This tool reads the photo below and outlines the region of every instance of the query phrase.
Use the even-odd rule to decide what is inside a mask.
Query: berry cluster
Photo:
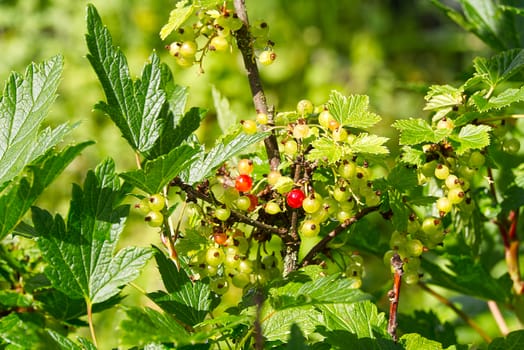
[[[231,10],[224,6],[218,10],[208,10],[202,9],[197,12],[197,16],[193,17],[181,26],[173,33],[174,41],[165,47],[175,59],[176,63],[182,67],[190,67],[196,63],[202,64],[203,59],[207,52],[221,52],[229,50],[232,48],[231,42],[237,31],[242,28],[243,23],[232,9]],[[250,32],[253,40],[252,45],[259,53],[258,57],[261,64],[266,65],[272,64],[276,60],[276,55],[273,50],[273,42],[268,39],[269,26],[264,22],[258,22],[250,26]]]
[[[164,218],[162,211],[164,210],[166,201],[162,194],[154,194],[150,196],[144,198],[134,206],[138,209],[146,215],[144,219],[150,227],[159,227],[163,224]]]

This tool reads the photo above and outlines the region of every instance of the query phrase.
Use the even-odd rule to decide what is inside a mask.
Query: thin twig
[[[328,243],[332,240],[339,234],[352,225],[357,222],[365,216],[373,212],[378,210],[381,206],[374,206],[372,207],[367,207],[358,212],[357,214],[350,218],[346,220],[326,235],[320,242],[311,249],[301,262],[301,267],[306,266],[310,264],[313,259],[317,254],[325,249]]]
[[[259,221],[253,219],[235,210],[231,210],[231,216],[235,218],[238,222],[242,222],[254,227],[279,235],[285,235],[288,229],[284,228],[275,227]],[[191,186],[182,182],[182,181],[178,179],[174,179],[173,182],[174,185],[178,186],[185,192],[196,198],[201,199],[209,203],[214,204],[213,199],[209,196],[195,189]]]
[[[247,76],[251,90],[253,103],[257,113],[266,113],[270,118],[270,124],[273,123],[272,113],[269,113],[269,110],[262,84],[252,45],[253,41],[249,28],[249,22],[244,0],[234,0],[234,7],[238,17],[244,24],[235,34],[237,41],[237,45],[242,55],[245,68],[247,72]],[[278,145],[276,137],[273,133],[265,139],[264,142],[271,169],[275,171],[280,163],[280,154],[278,149]]]
[[[419,281],[418,285],[424,290],[433,296],[442,303],[450,308],[466,323],[471,327],[488,343],[492,341],[491,337],[477,324],[465,313],[457,307],[449,300],[432,289],[428,287],[425,283]]]
[[[390,301],[390,308],[387,331],[391,336],[394,342],[398,342],[398,337],[397,333],[398,323],[397,316],[398,318],[398,305],[400,300],[400,296],[401,284],[403,272],[403,262],[398,253],[395,253],[391,259],[391,265],[394,270],[394,274],[393,289],[388,292],[388,296]]]
[[[509,328],[496,302],[490,299],[487,303],[491,313],[493,316],[497,324],[502,335],[505,336],[509,333]]]
[[[87,315],[89,327],[90,332],[93,343],[94,346],[97,347],[97,340],[95,331],[94,327],[92,309],[92,305],[91,301],[87,301]]]

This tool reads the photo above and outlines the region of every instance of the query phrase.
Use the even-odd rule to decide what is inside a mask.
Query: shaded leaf
[[[15,229],[31,206],[42,193],[85,147],[92,144],[92,142],[85,142],[80,144],[68,147],[58,152],[50,151],[27,169],[29,170],[28,176],[22,178],[19,183],[13,184],[0,196],[0,240]]]
[[[512,332],[508,334],[504,337],[496,338],[489,344],[488,350],[516,350],[524,348],[524,330],[518,330]]]
[[[168,293],[161,291],[148,294],[148,297],[152,300],[164,310],[172,314],[186,324],[193,326],[203,321],[212,308],[213,300],[210,289],[208,284],[198,281],[193,282],[183,268],[177,269],[176,265],[170,260],[157,248],[155,254],[155,258],[165,287]]]
[[[190,334],[177,322],[177,320],[168,314],[157,311],[147,307],[143,308],[137,308],[133,307],[125,310],[127,317],[121,322],[120,327],[122,334],[122,340],[125,346],[143,346],[151,342],[166,343],[171,343],[177,346],[189,343]]]
[[[487,84],[491,87],[494,87],[502,82],[507,80],[522,69],[524,66],[524,49],[514,49],[502,52],[490,58],[479,57],[475,58],[473,62],[476,72],[475,74],[481,76],[486,84]]]

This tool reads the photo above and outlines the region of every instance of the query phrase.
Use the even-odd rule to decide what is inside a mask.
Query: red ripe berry
[[[249,212],[253,211],[258,205],[258,197],[256,195],[252,194],[247,194],[248,198],[250,199],[250,203],[251,203],[249,208],[248,209]]]
[[[249,175],[244,174],[237,176],[235,183],[235,188],[240,192],[247,192],[251,190],[253,184],[253,180],[252,179]]]
[[[300,189],[294,189],[289,192],[288,193],[286,199],[287,199],[287,203],[291,208],[295,208],[296,209],[301,207],[304,200],[306,196],[305,196],[304,192]]]
[[[220,232],[215,232],[213,236],[215,243],[219,244],[220,245],[225,245],[227,241],[228,237],[226,233]]]

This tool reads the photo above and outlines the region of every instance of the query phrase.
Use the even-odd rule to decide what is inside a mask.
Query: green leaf
[[[164,310],[172,314],[187,325],[193,326],[203,321],[211,310],[213,301],[209,285],[200,281],[193,282],[183,268],[179,270],[172,261],[167,258],[164,253],[157,248],[155,254],[155,258],[165,287],[168,293],[161,291],[147,294],[151,299]]]
[[[41,194],[79,153],[93,142],[85,142],[80,144],[68,147],[57,153],[51,150],[32,165],[28,167],[28,176],[21,179],[19,183],[13,184],[0,196],[0,240],[14,230],[26,213]]]
[[[491,87],[494,87],[502,82],[507,80],[515,74],[519,72],[524,66],[524,49],[514,49],[505,51],[488,59],[482,57],[478,57],[474,59],[473,63],[476,71],[475,75],[481,76],[486,84],[487,84]]]
[[[119,174],[121,177],[133,185],[150,194],[159,193],[163,187],[167,185],[171,180],[177,176],[194,161],[197,150],[187,145],[183,145],[174,149],[166,155],[150,161],[146,161],[144,168]]]
[[[103,102],[98,103],[95,107],[107,114],[119,128],[123,136],[134,149],[140,152],[145,152],[151,149],[162,132],[164,125],[164,120],[159,115],[166,100],[166,94],[161,88],[162,79],[160,60],[154,52],[150,58],[150,63],[146,65],[143,71],[141,80],[132,81],[125,56],[120,50],[112,46],[112,39],[108,29],[104,27],[100,17],[93,5],[88,5],[87,24],[88,25],[86,39],[89,50],[88,58],[100,81],[106,95],[107,103]]]
[[[463,102],[463,87],[457,88],[448,85],[435,85],[430,87],[430,89],[426,95],[425,99],[427,103],[423,110],[435,110],[461,105]]]
[[[386,332],[387,319],[383,313],[378,314],[376,305],[369,301],[355,303],[325,304],[317,306],[324,316],[324,324],[328,330],[343,330],[355,334],[360,338],[368,338],[375,339],[379,336],[387,337]]]
[[[488,350],[518,350],[524,348],[524,330],[518,330],[512,332],[508,334],[504,337],[496,338],[489,344]]]
[[[44,271],[54,287],[71,298],[84,298],[89,305],[106,301],[120,292],[120,288],[137,277],[141,269],[152,255],[151,249],[132,247],[124,248],[114,255],[115,249],[129,211],[128,205],[118,205],[123,196],[119,180],[114,170],[114,163],[110,159],[100,165],[93,171],[88,172],[83,191],[78,185],[74,185],[72,199],[66,227],[62,217],[58,215],[53,219],[49,213],[36,207],[32,208],[33,223],[39,236],[37,241],[45,260],[49,265]]]
[[[280,309],[298,306],[345,302],[350,303],[365,300],[370,298],[370,296],[353,287],[354,281],[349,278],[341,278],[340,274],[335,274],[315,279],[315,280],[303,283],[295,282],[287,282],[283,287],[273,288],[269,292],[271,296],[269,300],[275,309]]]
[[[13,312],[6,316],[1,318],[0,319],[0,340],[2,344],[8,344],[7,349],[47,349],[52,348],[46,333],[43,331],[44,327],[44,320],[42,315],[35,313],[19,313]]]
[[[222,96],[220,92],[213,86],[212,89],[212,93],[214,105],[216,111],[218,124],[223,133],[227,133],[229,129],[238,124],[240,120],[237,115],[232,112],[229,102],[227,98]]]
[[[426,161],[426,157],[425,153],[421,150],[417,149],[407,146],[403,146],[401,149],[401,156],[400,160],[401,162],[409,165],[422,166]]]
[[[390,185],[392,186],[401,193],[405,193],[405,192],[414,188],[418,186],[418,180],[417,173],[416,169],[407,167],[401,164],[398,164],[394,167],[393,167],[388,175],[387,179]]]
[[[403,349],[410,350],[442,350],[443,348],[442,344],[438,342],[424,338],[420,334],[415,333],[405,334],[398,340],[403,347]]]
[[[193,162],[187,171],[184,172],[180,175],[183,181],[191,185],[199,182],[208,177],[213,175],[214,171],[225,162],[241,152],[245,152],[246,148],[260,141],[269,135],[266,133],[258,133],[251,135],[242,133],[226,144],[220,142],[205,155],[201,154],[197,160]]]
[[[335,119],[339,122],[341,126],[345,126],[353,128],[357,128],[366,129],[376,124],[381,120],[380,116],[368,111],[369,105],[369,97],[364,95],[351,95],[347,97],[334,90],[330,93],[330,98],[328,102],[328,109]]]
[[[375,135],[370,135],[366,133],[361,133],[349,143],[351,149],[353,153],[384,154],[388,154],[389,150],[383,144],[388,141],[388,138]]]
[[[416,310],[410,315],[399,313],[398,316],[398,322],[400,334],[414,333],[418,333],[420,336],[440,342],[444,348],[445,347],[457,344],[457,338],[454,326],[451,322],[441,322],[435,312],[431,310],[430,311]]]
[[[160,34],[160,39],[164,40],[174,31],[181,27],[188,18],[192,15],[196,8],[187,0],[177,2],[175,10],[174,8],[170,13],[168,23],[164,25],[161,29]]]
[[[493,96],[487,99],[482,96],[478,94],[471,97],[477,108],[480,112],[485,112],[494,109],[499,109],[510,106],[511,104],[519,102],[524,100],[524,86],[519,89],[514,89],[512,88],[506,89],[497,96]]]
[[[291,329],[290,335],[287,344],[288,342],[286,349],[289,350],[306,350],[310,348],[306,345],[306,340],[300,329],[300,327],[296,324],[292,324]]]
[[[87,349],[77,344],[68,338],[57,332],[51,329],[46,329],[46,331],[50,338],[52,339],[53,343],[53,349],[68,350],[82,350]]]
[[[263,334],[268,341],[280,341],[289,337],[291,332],[291,328],[293,324],[300,324],[301,330],[306,338],[307,337],[314,332],[316,327],[323,324],[323,319],[322,314],[310,306],[300,306],[298,307],[292,307],[277,311],[269,307],[262,311],[261,324]]]
[[[6,309],[18,307],[27,307],[31,306],[33,301],[30,295],[24,294],[17,292],[6,290],[0,290],[0,309]]]
[[[58,55],[40,64],[34,64],[29,65],[23,77],[16,73],[12,73],[4,88],[0,101],[0,164],[0,189],[4,188],[6,183],[12,180],[29,164],[53,147],[71,130],[71,126],[62,125],[54,130],[48,128],[40,131],[41,125],[57,95],[57,90],[63,66],[63,58]]]
[[[414,145],[426,142],[437,143],[441,141],[451,133],[451,130],[447,129],[440,129],[434,130],[427,122],[422,119],[410,119],[397,120],[392,126],[399,130],[401,133],[399,141],[401,145]]]
[[[167,343],[171,343],[177,346],[189,343],[190,334],[179,324],[175,318],[168,314],[159,312],[148,307],[142,308],[137,308],[133,307],[125,310],[127,316],[121,323],[120,328],[122,331],[122,342],[126,347],[139,346],[143,346],[151,342]]]
[[[310,152],[306,154],[306,159],[309,161],[315,161],[326,162],[332,164],[338,161],[343,157],[346,152],[344,151],[349,151],[348,147],[344,145],[342,146],[338,145],[334,140],[325,137],[321,137],[314,140],[311,144],[313,147]]]
[[[432,0],[432,2],[445,12],[448,16],[460,25],[465,29],[473,33],[486,43],[496,50],[500,51],[511,48],[522,47],[522,37],[519,31],[519,26],[515,25],[516,19],[511,11],[504,6],[492,0],[460,0],[461,9],[455,9],[442,4],[443,0]]]
[[[496,280],[492,278],[490,274],[479,262],[475,261],[472,257],[464,255],[459,256],[451,255],[445,257],[450,261],[445,265],[446,271],[440,266],[445,266],[441,261],[438,265],[426,259],[422,259],[422,268],[431,275],[430,283],[468,295],[475,296],[488,300],[493,300],[503,303],[507,302],[510,296],[510,292]]]
[[[459,146],[455,148],[458,155],[462,154],[467,151],[471,149],[482,149],[490,144],[489,132],[491,129],[491,127],[486,125],[476,125],[468,124],[460,129],[459,135],[451,135],[450,138],[452,140],[459,144]]]

